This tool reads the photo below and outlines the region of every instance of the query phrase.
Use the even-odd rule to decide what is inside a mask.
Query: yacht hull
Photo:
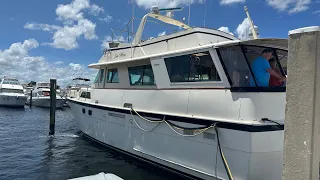
[[[32,105],[34,106],[41,107],[50,108],[50,97],[33,97],[32,100]],[[56,108],[62,108],[65,102],[65,100],[60,98],[57,98],[56,101]],[[30,99],[28,97],[27,104],[29,104],[30,103]]]
[[[8,95],[10,94],[5,95],[1,94],[0,97],[0,106],[14,107],[18,107],[23,108],[26,102],[27,98],[27,96],[21,95]]]
[[[182,172],[188,176],[203,179],[229,179],[218,149],[217,137],[213,128],[209,129],[204,133],[197,135],[196,131],[192,137],[189,133],[181,131],[174,132],[167,123],[152,123],[144,120],[135,114],[133,116],[129,110],[110,108],[103,106],[69,99],[69,104],[78,126],[81,131],[91,138],[106,145],[139,158],[178,172]],[[281,179],[283,138],[284,133],[283,128],[271,130],[262,126],[249,128],[241,128],[247,125],[242,125],[236,124],[230,125],[224,125],[218,128],[219,136],[221,147],[231,171],[234,179],[241,180],[272,180]],[[181,122],[182,117],[171,121],[172,117],[168,120],[177,125],[190,128],[203,127],[203,125],[192,122]]]

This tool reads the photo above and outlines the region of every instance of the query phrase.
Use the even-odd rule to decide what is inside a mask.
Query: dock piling
[[[32,108],[32,89],[30,93],[30,98],[29,107]]]
[[[319,180],[319,164],[320,124],[320,40],[320,27],[316,26],[293,30],[289,32],[288,51],[288,75],[286,95],[286,102],[285,127],[284,136],[283,163],[282,180]]]
[[[54,135],[55,131],[55,118],[56,102],[56,79],[50,79],[50,125],[49,129],[50,127],[49,135]]]

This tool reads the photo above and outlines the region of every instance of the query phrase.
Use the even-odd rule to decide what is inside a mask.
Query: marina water
[[[49,109],[24,107],[26,109],[15,109],[0,107],[0,180],[53,180],[57,179],[61,180],[96,174],[100,172],[112,173],[126,180],[147,179],[159,180],[182,179],[181,177],[146,163],[137,160],[104,147],[85,138],[79,134],[73,117],[69,108],[56,111],[56,133],[53,137],[48,136],[49,128]]]

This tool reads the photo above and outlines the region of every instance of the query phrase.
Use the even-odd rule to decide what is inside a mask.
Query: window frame
[[[223,67],[223,68],[228,80],[231,87],[231,89],[230,87],[231,92],[286,92],[286,87],[281,87],[283,86],[277,87],[258,87],[257,85],[256,78],[257,77],[253,76],[253,72],[251,66],[244,50],[244,47],[251,47],[264,48],[268,48],[272,49],[275,56],[276,61],[280,68],[282,74],[284,73],[280,62],[279,62],[277,50],[280,50],[288,52],[288,50],[279,48],[265,46],[255,45],[250,45],[236,44],[238,45],[234,45],[219,47],[215,48],[219,58],[220,62]],[[250,74],[254,79],[256,86],[257,87],[234,87],[230,76],[226,66],[220,52],[220,48],[224,48],[233,47],[235,46],[239,46],[241,49],[242,54],[243,54],[248,67],[250,71]]]
[[[111,69],[107,69],[106,79],[106,83],[120,83],[119,77],[118,68],[109,68]],[[114,75],[116,71],[118,77],[118,81],[116,82],[113,81],[115,76]],[[110,78],[112,78],[110,82],[109,80],[109,72],[112,72],[112,77]]]
[[[150,64],[144,64],[132,66],[127,67],[129,82],[129,86],[144,86],[142,87],[149,86],[155,86],[156,84],[156,82],[154,73],[151,62]],[[141,68],[142,66],[142,73],[140,77],[142,77],[142,80],[141,84],[133,84],[131,80],[130,72],[130,68],[137,68],[139,67]],[[150,66],[152,71],[153,76],[153,80],[154,84],[144,84],[143,79],[145,71],[145,67],[147,67]]]
[[[162,58],[166,71],[167,77],[168,75],[169,84],[172,86],[190,86],[194,87],[199,86],[201,87],[206,86],[223,86],[224,89],[228,88],[226,84],[226,79],[224,76],[224,70],[221,69],[219,63],[220,60],[218,56],[216,59],[215,54],[215,48],[211,48],[205,48],[203,49],[180,52],[172,55],[164,56]],[[208,52],[211,59],[218,75],[220,79],[220,81],[211,81],[213,80],[205,81],[197,81],[177,82],[171,82],[169,73],[166,65],[166,61],[165,60],[169,58],[172,58],[185,55],[189,55],[195,53],[201,53],[203,52]],[[221,65],[223,69],[223,64],[221,64]]]

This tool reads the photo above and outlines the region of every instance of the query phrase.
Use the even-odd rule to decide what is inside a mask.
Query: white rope
[[[150,119],[145,118],[142,116],[136,111],[132,108],[130,109],[130,113],[131,115],[133,120],[139,129],[140,129],[146,132],[149,132],[153,130],[160,124],[163,122],[165,122],[169,127],[169,128],[177,134],[184,137],[194,137],[199,135],[203,133],[211,128],[216,126],[216,123],[215,123],[208,127],[203,129],[197,130],[192,130],[194,131],[198,131],[200,132],[192,135],[186,135],[179,132],[175,129],[185,130],[182,128],[178,128],[173,126],[165,120],[165,115],[164,117],[161,121],[157,120],[158,121],[152,120],[148,120]],[[149,122],[154,123],[159,123],[156,126],[149,130],[147,130],[143,128],[139,125],[135,119],[133,113],[132,115],[132,111],[133,111],[142,119]]]
[[[170,124],[166,121],[165,120],[166,123],[170,128],[172,130],[179,135],[185,137],[194,137],[199,135],[203,133],[209,129],[215,126],[215,124],[208,127],[204,129],[203,129],[198,133],[192,135],[188,135],[182,134],[175,130],[174,127],[173,128],[171,124]]]
[[[133,120],[139,129],[143,130],[141,131],[149,132],[155,129],[161,122],[160,122],[154,127],[148,130],[145,129],[140,126],[135,119],[132,113],[132,111],[130,111],[130,113],[132,117]]]
[[[142,116],[136,111],[132,108],[130,110],[131,113],[131,110],[135,112],[135,114],[136,114],[141,118],[146,121],[153,123],[161,123],[165,121],[164,119],[166,118],[164,116],[163,120],[159,121],[160,120],[150,120],[146,118],[145,118]]]

